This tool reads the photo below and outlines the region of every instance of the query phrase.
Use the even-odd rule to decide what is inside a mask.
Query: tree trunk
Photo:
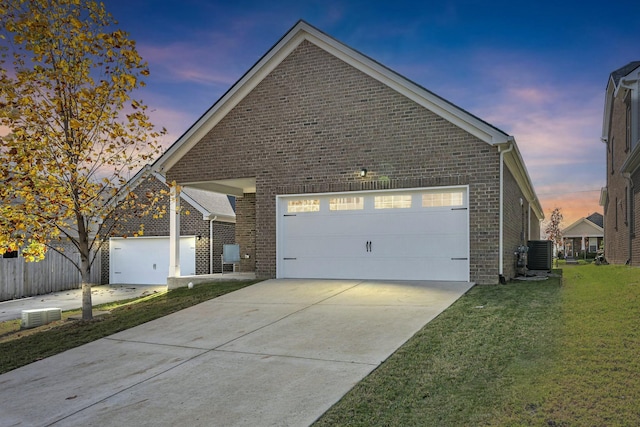
[[[83,278],[82,281],[82,320],[90,320],[93,318],[92,307],[91,283]]]
[[[81,278],[82,284],[82,320],[91,320],[93,317],[92,310],[92,306],[91,283],[90,284],[91,274],[90,251],[87,242],[86,232],[83,228],[80,237],[80,245],[79,243],[80,255]]]

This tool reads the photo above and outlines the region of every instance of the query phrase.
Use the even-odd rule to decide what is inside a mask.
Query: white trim
[[[312,193],[281,194],[276,196],[275,204],[276,224],[276,278],[282,277],[283,265],[282,249],[280,243],[284,237],[281,225],[280,214],[283,207],[282,204],[293,198],[308,197],[324,197],[348,195],[354,196],[361,195],[368,195],[384,193],[409,193],[413,194],[428,191],[433,191],[455,189],[463,189],[465,194],[464,198],[464,202],[461,208],[466,208],[466,222],[467,226],[466,233],[469,240],[467,242],[467,255],[469,266],[471,265],[470,223],[470,189],[469,185],[459,185],[455,186],[417,187],[378,190],[348,191],[334,192]],[[420,206],[412,206],[412,210],[433,209]],[[468,269],[466,281],[470,280],[470,269]],[[363,211],[351,211],[356,215]],[[346,211],[338,211],[342,214]]]
[[[500,158],[499,185],[499,257],[499,277],[502,277],[504,273],[504,256],[503,252],[504,246],[504,162],[504,154],[512,151],[515,144],[509,144],[508,149],[502,149],[499,146]]]
[[[180,277],[180,207],[180,191],[174,185],[170,189],[170,236],[169,269],[169,277]]]
[[[309,193],[280,194],[275,197],[277,198],[283,198],[306,197],[333,195],[339,196],[340,195],[352,195],[376,193],[393,192],[397,193],[400,192],[409,192],[432,191],[452,189],[466,189],[468,194],[469,185],[450,185],[446,186],[422,187],[397,188],[393,189],[367,190],[357,190],[349,191],[331,192]],[[467,204],[468,202],[468,195],[466,199]]]

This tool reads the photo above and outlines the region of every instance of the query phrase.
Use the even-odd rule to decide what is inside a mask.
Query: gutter
[[[632,232],[635,230],[632,230],[632,224],[633,220],[631,217],[632,212],[631,209],[633,202],[633,182],[631,178],[631,173],[626,172],[621,175],[627,180],[629,184],[627,188],[627,194],[625,195],[627,200],[626,206],[625,219],[626,224],[627,222],[628,234],[628,259],[626,262],[627,265],[632,266]]]
[[[500,168],[499,185],[500,183],[499,196],[499,281],[501,284],[505,284],[506,280],[504,276],[504,270],[503,266],[504,260],[504,208],[503,204],[504,198],[504,184],[503,180],[504,172],[504,154],[513,150],[514,146],[514,139],[510,136],[507,143],[509,148],[503,150],[501,145],[497,147],[500,154]]]
[[[209,244],[210,258],[210,274],[214,274],[214,242],[213,238],[214,236],[213,229],[213,225],[214,221],[218,218],[217,214],[216,216],[209,220],[209,240],[210,246]]]

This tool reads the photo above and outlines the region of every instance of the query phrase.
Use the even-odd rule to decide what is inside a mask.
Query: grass
[[[318,426],[348,425],[357,426],[383,425],[388,426],[456,426],[489,424],[495,417],[496,404],[512,397],[511,390],[518,378],[523,379],[532,368],[543,369],[555,350],[555,336],[549,333],[558,316],[559,296],[561,289],[560,278],[540,282],[520,282],[499,286],[476,286],[419,332],[369,376],[359,384],[317,422]]]
[[[81,310],[67,311],[63,313],[63,320],[37,328],[26,330],[20,330],[20,320],[0,322],[0,374],[36,361],[138,325],[183,309],[236,290],[257,282],[257,281],[239,281],[219,282],[195,285],[193,289],[181,288],[167,292],[130,300],[116,302],[95,306],[94,310],[111,311],[110,315],[90,321],[65,321],[70,316],[80,314]]]
[[[640,315],[640,270],[623,266],[586,266],[565,266],[561,324],[559,326],[559,347],[553,366],[540,381],[545,387],[544,398],[531,418],[534,426],[543,421],[559,426],[579,425],[600,426],[640,426],[640,410],[637,403],[640,399],[640,380],[638,376],[640,369],[640,331],[637,326]],[[514,424],[521,425],[526,417],[513,416]]]
[[[640,332],[636,326],[640,315],[640,270],[617,266],[578,265],[563,267],[564,278],[538,282],[517,282],[502,286],[476,286],[418,333],[317,421],[316,426],[344,425],[349,426],[415,426],[419,425],[458,426],[640,426],[640,381],[637,374],[640,370]]]

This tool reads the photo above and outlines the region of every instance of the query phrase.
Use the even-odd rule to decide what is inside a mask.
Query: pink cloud
[[[224,51],[216,51],[203,45],[197,45],[186,43],[174,43],[163,46],[156,46],[148,45],[140,46],[141,54],[149,63],[156,76],[161,76],[160,79],[164,80],[168,79],[192,82],[207,85],[220,85],[227,86],[233,83],[238,77],[238,72],[229,65],[221,67],[219,63],[229,63]]]

